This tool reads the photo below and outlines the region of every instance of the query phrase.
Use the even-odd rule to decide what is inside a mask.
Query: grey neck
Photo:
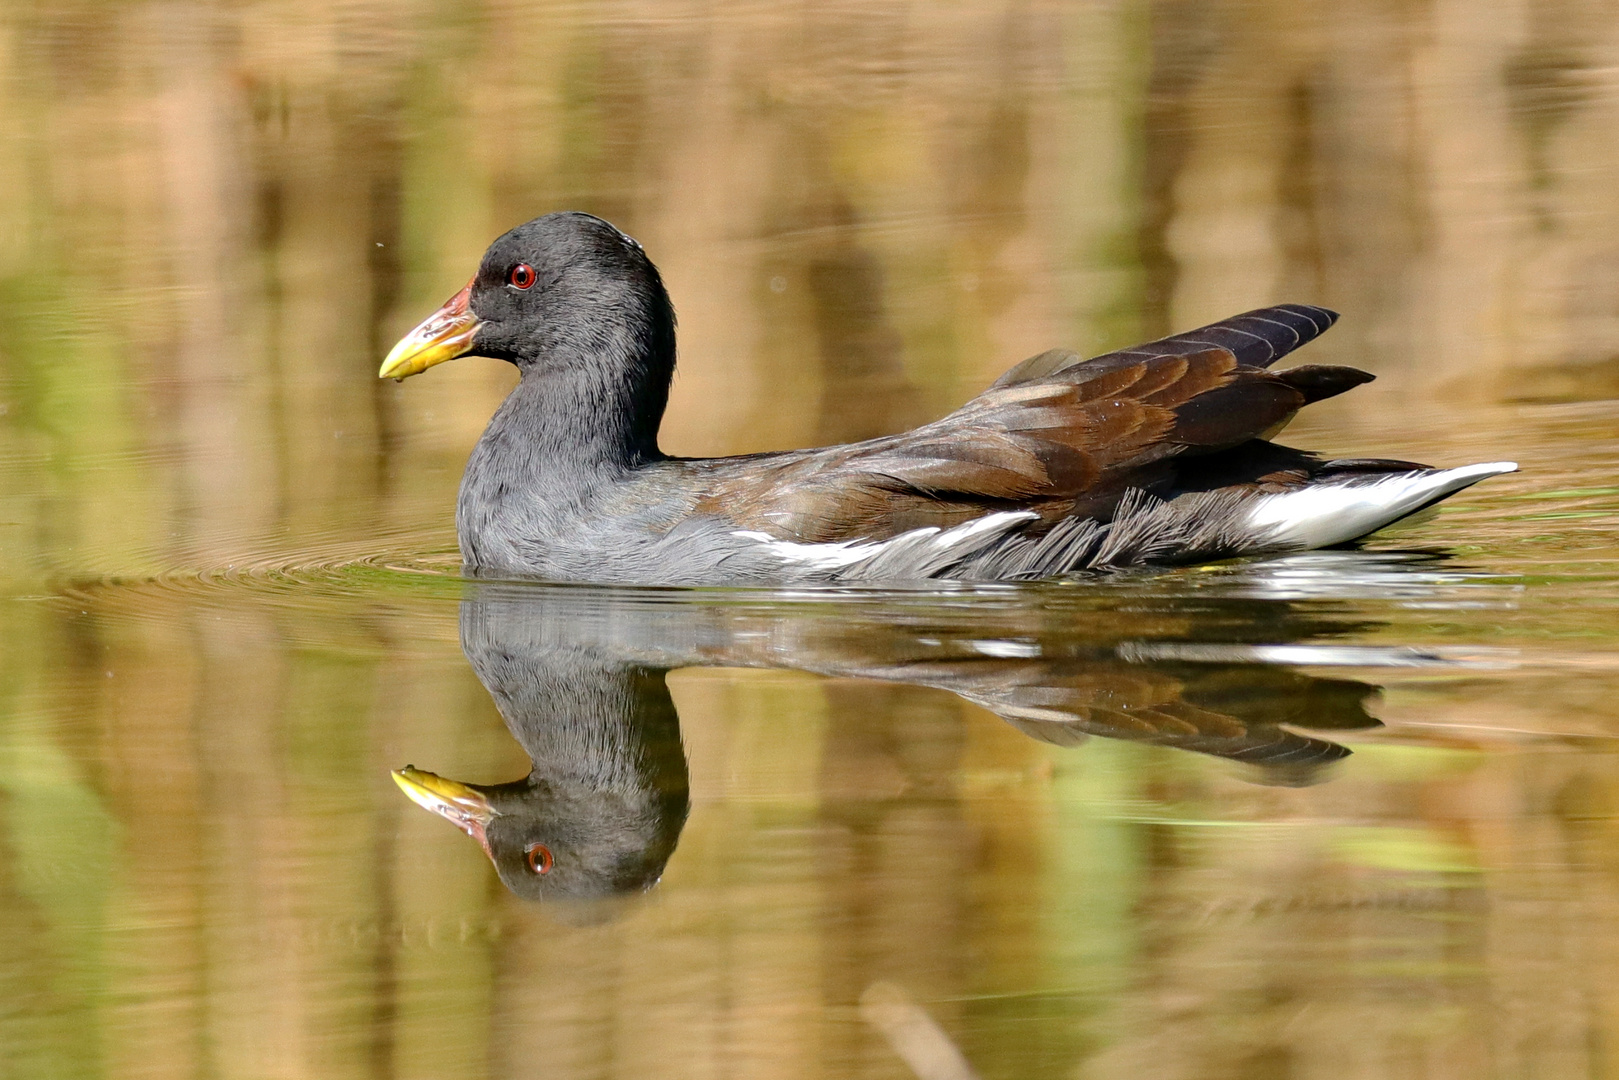
[[[656,426],[662,410],[637,401],[637,388],[628,380],[606,381],[592,365],[539,367],[525,367],[522,379],[498,410],[474,450],[464,474],[457,505],[457,523],[463,558],[471,565],[523,567],[534,563],[535,553],[576,534],[581,522],[593,518],[598,500],[608,494],[632,472],[661,457],[656,444]],[[511,549],[519,541],[532,549],[525,555]]]
[[[657,446],[657,432],[663,413],[663,395],[649,394],[633,373],[614,372],[592,363],[575,364],[549,359],[522,366],[522,379],[493,417],[482,442],[498,442],[504,460],[518,462],[535,478],[577,478],[582,474],[621,473],[662,457]]]
[[[614,661],[589,649],[558,647],[528,652],[529,643],[476,643],[467,652],[509,729],[533,762],[528,783],[556,791],[682,792],[685,787],[685,764],[680,742],[679,723],[662,670]],[[507,651],[514,644],[522,651]]]

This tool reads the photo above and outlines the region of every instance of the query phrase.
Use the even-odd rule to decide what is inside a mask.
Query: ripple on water
[[[295,551],[248,552],[213,566],[175,568],[147,574],[118,572],[59,578],[52,593],[72,602],[94,603],[99,610],[134,614],[146,608],[198,605],[217,607],[245,603],[288,609],[326,607],[340,601],[384,601],[392,597],[417,596],[459,597],[462,585],[460,556],[454,549],[429,549],[333,542]]]
[[[1560,664],[1582,651],[1583,618],[1593,607],[1561,605],[1550,585],[1496,569],[1504,560],[1459,557],[1435,550],[1373,550],[1325,551],[1175,569],[1131,570],[1029,585],[962,585],[928,589],[629,589],[522,582],[480,583],[479,587],[511,589],[583,618],[609,607],[716,605],[779,625],[824,620],[925,637],[989,643],[989,650],[1030,649],[1030,643],[1177,642],[1232,645],[1246,652],[1220,656],[1223,662],[1394,669],[1427,666],[1481,669],[1511,663],[1526,647],[1544,662],[1561,649]],[[303,617],[284,624],[297,640],[329,640],[343,632],[335,624],[386,607],[415,606],[452,634],[453,615],[444,609],[468,594],[457,552],[440,532],[400,531],[365,537],[316,536],[295,547],[240,543],[237,555],[214,563],[143,573],[115,572],[59,578],[50,594],[59,600],[119,621],[181,620],[203,610],[213,619],[250,619],[268,613]],[[1286,648],[1311,639],[1333,641],[1331,650]],[[1562,612],[1566,633],[1546,616]],[[1548,626],[1562,641],[1545,641]]]
[[[1178,568],[1131,569],[1039,583],[943,583],[922,589],[869,587],[713,588],[592,586],[498,579],[486,583],[501,588],[592,591],[659,602],[724,598],[736,603],[790,604],[887,603],[900,606],[967,605],[982,611],[1036,601],[1047,607],[1083,609],[1097,603],[1111,608],[1122,602],[1169,604],[1206,598],[1263,601],[1405,601],[1433,607],[1509,607],[1525,586],[1515,577],[1468,566],[1441,553],[1421,551],[1318,551],[1283,557]],[[458,552],[452,548],[334,541],[291,551],[250,551],[213,566],[175,568],[147,574],[114,572],[58,578],[53,591],[63,597],[106,600],[113,594],[164,595],[200,601],[249,595],[292,604],[341,597],[384,599],[393,592],[458,592],[465,583]]]

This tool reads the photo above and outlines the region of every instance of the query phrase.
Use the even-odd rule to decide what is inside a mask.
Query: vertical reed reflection
[[[5,605],[9,650],[0,687],[0,941],[10,1010],[1,1025],[16,1060],[58,1075],[178,1075],[319,1069],[338,1075],[527,1075],[538,1058],[564,1076],[634,1075],[662,1065],[678,1043],[675,1075],[901,1075],[886,1040],[852,1018],[873,980],[895,981],[920,1000],[986,1077],[1080,1069],[1083,1076],[1135,1076],[1146,1062],[1174,1077],[1331,1063],[1348,1075],[1379,1076],[1389,1059],[1545,1068],[1607,1029],[1609,955],[1619,912],[1613,819],[1619,772],[1598,741],[1496,752],[1463,739],[1359,745],[1354,768],[1318,788],[1256,788],[1187,756],[1100,739],[1076,750],[1051,748],[941,691],[771,672],[687,671],[670,679],[691,764],[692,815],[658,892],[612,921],[559,921],[494,885],[481,851],[438,819],[403,806],[384,778],[406,753],[454,775],[495,781],[526,768],[456,646],[455,604],[403,595],[365,609],[339,597],[277,598],[102,587],[51,604]],[[735,616],[736,645],[776,662],[890,664],[882,653],[761,610]],[[1582,699],[1612,682],[1491,682],[1488,698],[1513,724],[1563,732],[1583,708],[1598,731],[1612,716]],[[1138,602],[1111,615],[1029,605],[1023,618],[1086,635],[1109,623],[1150,640],[1235,624],[1208,600],[1201,615]],[[1479,700],[1419,682],[1383,711],[1397,727],[1446,717],[1477,727]],[[1301,605],[1302,627],[1335,636],[1320,603]],[[1254,641],[1290,640],[1286,620],[1248,631]],[[910,614],[900,625],[921,639],[944,629]],[[577,613],[555,624],[564,640],[586,624],[587,607]],[[961,614],[952,634],[985,631]]]
[[[1619,342],[1619,226],[1610,175],[1614,27],[1540,2],[1524,17],[1369,7],[975,2],[946,12],[875,2],[837,10],[723,7],[671,17],[662,9],[496,5],[475,17],[430,4],[257,11],[200,3],[5,9],[0,138],[5,147],[4,446],[27,467],[7,481],[28,526],[0,544],[12,579],[49,567],[155,568],[239,553],[275,539],[442,522],[459,462],[511,376],[498,365],[473,360],[436,374],[432,392],[370,381],[381,344],[462,282],[489,238],[518,220],[563,205],[603,212],[641,236],[666,269],[683,317],[683,364],[665,441],[677,453],[754,449],[889,431],[946,408],[1017,359],[1059,342],[1094,349],[1284,298],[1339,306],[1350,315],[1322,349],[1397,377],[1339,407],[1341,417],[1381,415],[1422,392],[1479,398],[1584,398],[1613,392]]]
[[[1352,777],[1311,791],[1263,791],[1140,746],[1092,746],[1070,762],[941,692],[792,675],[686,672],[671,680],[693,759],[694,813],[660,902],[612,926],[555,926],[496,891],[476,850],[438,821],[402,810],[385,777],[407,748],[454,773],[493,779],[522,765],[456,647],[449,607],[394,596],[384,574],[316,598],[205,596],[214,585],[81,588],[82,582],[445,547],[459,467],[512,374],[472,359],[400,388],[373,378],[382,346],[462,284],[493,234],[562,205],[607,214],[642,238],[666,272],[682,317],[682,365],[664,446],[675,453],[740,451],[876,434],[942,411],[1023,357],[1060,343],[1094,351],[1278,299],[1326,303],[1347,316],[1314,352],[1390,376],[1332,407],[1337,425],[1400,424],[1426,447],[1493,435],[1493,401],[1584,402],[1619,394],[1619,24],[1602,5],[1128,0],[808,5],[346,1],[342,3],[76,2],[0,6],[0,890],[0,1046],[23,1076],[718,1076],[905,1075],[855,1007],[871,978],[903,980],[985,1075],[1599,1075],[1611,1052],[1619,892],[1611,671],[1600,666],[1408,687],[1383,715],[1431,734],[1431,744],[1370,747]],[[1608,611],[1536,610],[1544,640],[1612,640]],[[1611,415],[1594,411],[1547,473],[1611,446]],[[1421,626],[1496,641],[1499,614],[1455,610]],[[1510,754],[1495,729],[1545,736]]]

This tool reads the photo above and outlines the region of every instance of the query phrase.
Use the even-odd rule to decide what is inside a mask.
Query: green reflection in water
[[[1599,1075],[1611,1066],[1619,785],[1615,769],[1616,413],[1610,19],[1532,2],[1525,16],[1156,4],[669,11],[549,5],[228,8],[131,3],[0,10],[0,701],[0,1055],[16,1075],[905,1076],[896,1048],[860,1011],[872,984],[894,985],[935,1019],[983,1076]],[[1519,456],[1526,471],[1375,547],[1451,551],[1451,561],[1223,567],[951,599],[664,596],[671,607],[764,636],[747,662],[824,672],[686,667],[669,681],[690,766],[691,812],[659,888],[605,919],[561,920],[504,892],[475,844],[401,799],[386,775],[407,762],[485,784],[522,776],[528,764],[460,651],[450,509],[462,460],[510,377],[499,365],[457,364],[429,391],[376,384],[379,350],[462,283],[489,239],[520,219],[565,205],[603,212],[641,237],[666,271],[682,316],[682,363],[666,449],[687,454],[765,449],[895,429],[956,404],[1015,361],[1056,344],[1099,350],[1280,299],[1326,303],[1347,316],[1309,358],[1374,369],[1381,380],[1302,419],[1288,440],[1339,454],[1386,453],[1445,463]],[[1381,729],[1329,733],[1356,753],[1314,788],[1264,787],[1220,759],[1115,740],[1049,747],[947,691],[877,677],[899,627],[916,640],[1067,647],[1107,640],[1115,666],[1180,686],[1198,663],[1358,680],[1382,686]],[[1250,649],[1216,660],[1117,655],[1124,642]],[[1289,643],[1315,650],[1278,661],[1250,650]]]

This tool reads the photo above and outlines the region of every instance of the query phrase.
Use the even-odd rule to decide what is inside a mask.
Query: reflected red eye
[[[525,850],[526,859],[529,870],[537,875],[544,875],[551,870],[553,863],[553,855],[549,848],[542,844],[535,843],[528,846]]]
[[[521,263],[513,267],[509,275],[509,281],[514,287],[524,290],[529,289],[535,282],[537,275],[533,268],[527,264]]]

